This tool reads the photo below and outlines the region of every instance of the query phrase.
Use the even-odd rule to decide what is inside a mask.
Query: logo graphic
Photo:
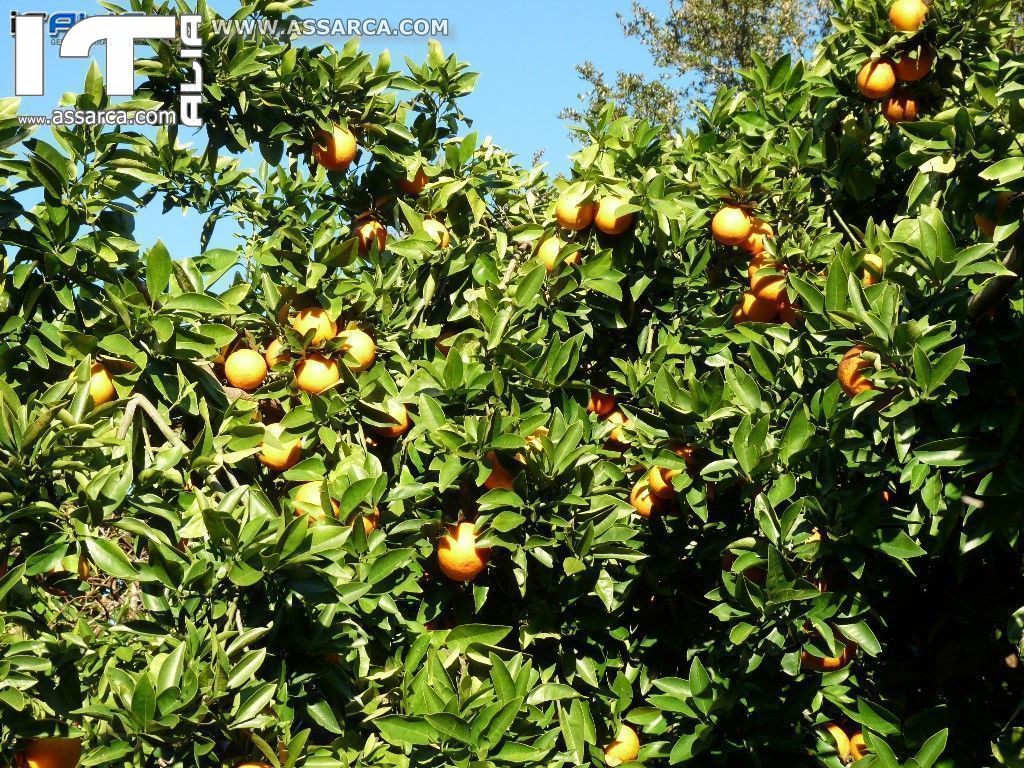
[[[105,42],[105,77],[107,94],[111,96],[134,96],[134,49],[136,42],[148,39],[179,39],[181,43],[180,58],[189,64],[193,75],[191,81],[179,85],[180,104],[179,122],[190,127],[198,127],[202,124],[199,115],[203,78],[201,59],[202,43],[199,32],[200,19],[199,15],[171,16],[113,15],[88,17],[83,14],[61,13],[47,17],[43,14],[13,15],[12,24],[15,40],[15,94],[19,96],[41,96],[44,92],[45,57],[44,48],[48,21],[51,36],[64,32],[59,48],[60,58],[86,58],[94,43]]]

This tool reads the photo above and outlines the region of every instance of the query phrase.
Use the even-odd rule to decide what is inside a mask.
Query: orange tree
[[[0,302],[0,759],[35,766],[587,765],[591,764],[971,766],[1020,764],[1021,498],[1022,250],[1024,246],[1024,60],[1010,5],[994,0],[854,1],[837,4],[835,30],[809,61],[758,62],[683,134],[605,111],[583,127],[569,176],[552,180],[467,130],[459,104],[476,77],[438,46],[400,72],[357,48],[297,47],[279,39],[206,36],[203,140],[172,128],[153,134],[80,126],[33,138],[17,124],[14,102],[0,102],[0,239],[4,262]],[[142,204],[205,217],[202,254],[174,254],[133,219]],[[169,106],[187,73],[169,44],[155,41],[134,108]],[[73,103],[85,109],[107,106],[96,68]],[[238,13],[285,19],[301,1],[248,5]],[[214,227],[231,226],[236,249],[207,248]],[[135,0],[130,11],[172,13],[181,8]]]

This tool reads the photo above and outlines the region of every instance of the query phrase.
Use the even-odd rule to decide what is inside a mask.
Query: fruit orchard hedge
[[[607,112],[585,127],[569,178],[550,178],[470,131],[458,104],[477,77],[437,46],[401,71],[357,48],[297,47],[266,38],[211,38],[205,47],[205,131],[141,133],[81,126],[34,139],[16,122],[14,101],[0,101],[0,249],[0,760],[53,768],[83,766],[468,766],[616,764],[636,755],[641,763],[713,766],[942,766],[1021,765],[1022,490],[1022,293],[1014,277],[1024,250],[1024,41],[1004,0],[937,0],[919,16],[915,1],[847,0],[812,61],[760,62],[682,134]],[[239,233],[238,249],[174,255],[133,220],[141,204],[163,205],[170,229],[180,208]],[[168,43],[154,42],[137,106],[173,105],[184,73]],[[95,67],[74,102],[85,109],[106,104]],[[238,12],[279,17],[300,2],[259,2]],[[175,13],[181,6],[133,0],[131,10]]]

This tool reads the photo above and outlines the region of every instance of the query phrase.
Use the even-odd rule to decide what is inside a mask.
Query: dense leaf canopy
[[[40,736],[81,736],[88,766],[614,765],[623,722],[640,735],[639,761],[700,766],[841,765],[848,757],[832,723],[870,754],[860,765],[1021,765],[1024,300],[1015,273],[1024,252],[1024,58],[1012,7],[1002,0],[935,0],[919,32],[896,32],[879,0],[847,0],[836,7],[835,30],[807,61],[759,59],[682,135],[611,108],[585,126],[568,178],[527,167],[469,129],[458,104],[477,76],[433,43],[423,64],[371,58],[354,43],[306,48],[259,36],[209,37],[204,54],[206,128],[148,133],[86,125],[31,135],[0,100],[0,763]],[[920,119],[890,124],[856,84],[867,60],[935,55],[925,78],[907,83]],[[154,41],[132,107],[172,107],[187,75],[170,42]],[[140,231],[134,215],[144,205],[162,205],[173,228],[180,208],[206,219],[200,254],[168,253],[159,231]],[[757,271],[748,252],[711,237],[711,220],[726,205],[771,226]],[[275,339],[270,372],[255,388],[229,386],[224,361],[240,348],[264,354]],[[349,130],[359,144],[351,166],[326,171],[323,131]],[[601,208],[597,223],[573,232],[555,223],[573,201],[620,199]],[[98,68],[70,99],[83,110],[107,106]],[[780,302],[758,319],[741,296],[767,278]],[[479,560],[442,537],[458,521],[473,521]],[[318,339],[295,319],[321,307],[341,333]],[[303,363],[337,382],[317,394],[296,387]],[[297,2],[258,2],[238,13],[286,18]],[[237,234],[236,249],[205,248],[217,226]],[[176,13],[182,5],[133,0],[131,11]],[[353,329],[372,338],[375,363],[359,356]],[[549,270],[535,255],[556,234]],[[468,582],[445,574],[487,566]]]

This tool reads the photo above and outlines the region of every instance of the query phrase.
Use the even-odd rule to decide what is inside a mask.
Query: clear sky
[[[536,151],[545,150],[544,160],[553,173],[567,169],[566,156],[574,150],[558,111],[576,103],[577,94],[585,87],[573,67],[589,58],[607,72],[622,70],[651,72],[651,61],[639,41],[624,38],[615,12],[629,11],[629,0],[522,0],[506,3],[454,0],[429,2],[425,0],[321,0],[299,14],[309,18],[386,19],[394,25],[402,19],[436,18],[449,20],[449,36],[439,38],[446,53],[454,53],[481,74],[476,92],[464,100],[464,112],[474,120],[473,129],[516,153],[525,165]],[[13,45],[9,30],[9,13],[79,11],[95,15],[106,12],[93,0],[1,0],[3,26],[0,37],[0,79],[0,96],[13,95]],[[178,257],[197,253],[200,221],[193,215],[182,221],[180,212],[162,216],[157,210],[141,213],[135,236],[146,246],[159,236]],[[47,48],[45,96],[22,100],[21,113],[46,114],[56,106],[61,93],[81,90],[89,60],[58,59],[55,49]],[[404,65],[404,55],[418,61],[425,57],[427,38],[363,37],[362,46],[373,53],[389,48],[394,66]],[[211,4],[222,11],[238,6],[216,0]],[[215,245],[228,248],[232,242],[218,237]],[[651,0],[647,5],[660,10],[661,0]],[[330,41],[339,47],[347,40],[339,37]]]

